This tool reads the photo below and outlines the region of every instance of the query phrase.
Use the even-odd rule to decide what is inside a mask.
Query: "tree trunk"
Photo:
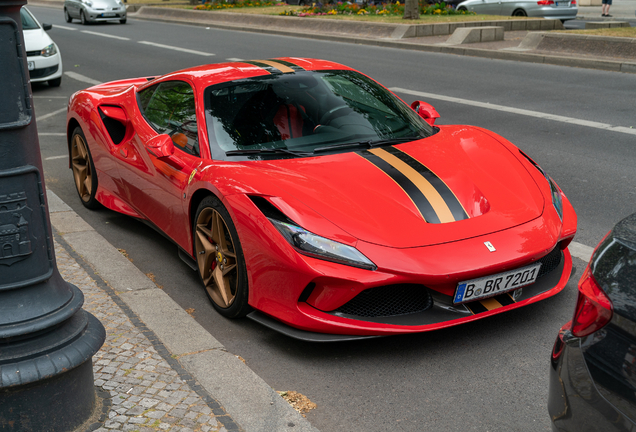
[[[406,0],[405,2],[404,13],[403,19],[419,19],[419,4],[418,0]]]

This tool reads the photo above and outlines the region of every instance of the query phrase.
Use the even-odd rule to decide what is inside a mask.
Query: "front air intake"
[[[362,292],[345,304],[332,312],[352,316],[369,318],[374,317],[384,317],[411,314],[424,311],[428,309],[433,305],[433,301],[428,289],[420,285],[405,284],[384,286],[368,289]]]

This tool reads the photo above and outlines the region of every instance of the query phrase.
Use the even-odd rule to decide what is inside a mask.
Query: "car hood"
[[[36,51],[40,50],[54,42],[52,40],[45,31],[40,28],[39,29],[25,30],[23,32],[25,44],[25,51]]]
[[[535,181],[518,158],[518,150],[513,146],[506,146],[496,138],[476,128],[461,126],[445,126],[434,136],[409,143],[318,157],[241,163],[252,169],[240,170],[246,184],[259,185],[253,192],[287,202],[292,208],[295,202],[299,202],[357,239],[371,243],[401,248],[438,244],[482,235],[519,225],[539,217],[543,212],[544,198]],[[321,235],[319,225],[312,226],[309,220],[294,220],[310,231]]]
[[[108,8],[108,9],[121,7],[116,1],[112,0],[92,0],[92,9],[97,9]]]

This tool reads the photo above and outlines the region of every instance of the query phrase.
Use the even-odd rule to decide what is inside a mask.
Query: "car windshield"
[[[354,71],[303,71],[293,73],[279,74],[234,81],[208,87],[205,92],[205,105],[207,125],[212,157],[217,160],[238,157],[250,159],[264,159],[298,157],[333,151],[350,150],[358,146],[369,147],[424,138],[433,134],[435,130],[401,100],[372,80]]]
[[[20,12],[21,18],[22,29],[27,30],[38,29],[39,27],[38,23],[35,20],[31,15],[25,8],[21,8]]]

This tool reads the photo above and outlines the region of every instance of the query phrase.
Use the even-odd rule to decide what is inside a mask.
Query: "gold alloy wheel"
[[[207,292],[214,303],[222,308],[227,308],[232,305],[236,298],[238,279],[238,268],[234,245],[230,233],[226,224],[219,212],[212,208],[207,207],[202,210],[197,219],[196,224],[195,249],[199,271]]]
[[[83,137],[79,134],[74,134],[72,142],[72,169],[76,187],[81,199],[85,202],[89,202],[91,198],[92,186],[92,174],[90,160],[86,144]]]

